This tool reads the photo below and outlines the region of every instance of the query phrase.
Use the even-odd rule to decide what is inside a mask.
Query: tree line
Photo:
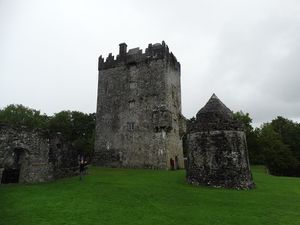
[[[71,143],[73,149],[86,155],[91,157],[93,153],[94,142],[95,122],[95,113],[87,114],[77,111],[63,111],[56,113],[52,116],[48,116],[45,114],[41,114],[40,110],[36,110],[22,105],[15,104],[11,104],[0,110],[0,124],[6,124],[16,126],[24,126],[35,129],[40,129],[47,130],[50,132],[57,133],[57,132],[61,133],[66,140]]]
[[[300,176],[300,124],[291,120],[279,116],[270,122],[262,124],[260,128],[253,128],[251,124],[252,120],[248,113],[244,113],[242,111],[234,113],[234,117],[244,124],[247,140],[250,164],[262,164],[266,166],[271,174],[281,176]]]
[[[255,128],[251,125],[252,121],[248,113],[240,112],[233,113],[235,118],[244,124],[247,140],[250,163],[264,165],[268,168],[269,172],[274,175],[291,176],[300,176],[300,124],[291,120],[279,116],[270,122],[264,124],[259,128]],[[94,145],[95,125],[95,113],[86,114],[78,111],[62,111],[51,116],[44,114],[37,110],[21,105],[16,105],[12,104],[0,110],[0,123],[8,124],[18,126],[25,126],[31,128],[37,128],[49,130],[51,132],[60,132],[67,140],[71,142],[73,147],[76,151],[84,153],[92,157]]]

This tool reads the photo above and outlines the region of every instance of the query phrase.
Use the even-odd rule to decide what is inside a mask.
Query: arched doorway
[[[5,162],[5,166],[2,175],[1,183],[3,184],[12,183],[19,183],[22,178],[24,175],[24,167],[27,163],[26,162],[26,154],[27,150],[22,148],[15,148],[15,149],[7,154],[6,153]]]

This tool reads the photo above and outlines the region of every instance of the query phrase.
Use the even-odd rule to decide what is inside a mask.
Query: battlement
[[[149,62],[153,60],[164,59],[177,70],[180,70],[180,64],[175,57],[171,51],[170,53],[168,47],[163,40],[162,43],[149,44],[144,53],[139,47],[127,50],[127,44],[123,43],[119,44],[119,55],[116,56],[116,59],[110,52],[105,61],[101,54],[98,60],[98,71],[102,70],[116,67],[122,65],[128,65],[137,64],[143,62]]]

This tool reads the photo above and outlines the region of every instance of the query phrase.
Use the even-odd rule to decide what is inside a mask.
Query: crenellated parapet
[[[111,52],[105,60],[101,54],[98,60],[98,71],[105,69],[113,68],[120,65],[131,65],[138,64],[144,62],[148,63],[154,60],[163,59],[177,70],[180,70],[180,64],[175,57],[172,52],[170,52],[168,47],[163,40],[162,43],[149,44],[144,53],[139,47],[127,50],[127,44],[123,43],[119,44],[119,53],[115,58]]]

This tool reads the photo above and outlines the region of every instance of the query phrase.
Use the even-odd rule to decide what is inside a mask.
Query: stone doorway
[[[1,182],[2,184],[13,183],[18,183],[23,181],[24,173],[25,172],[27,163],[25,158],[26,156],[27,150],[22,148],[15,148],[10,154],[6,155],[5,164],[4,171],[3,169]]]
[[[3,184],[14,183],[18,183],[19,181],[19,177],[20,169],[7,168],[3,170],[2,174],[2,178],[1,183]]]

